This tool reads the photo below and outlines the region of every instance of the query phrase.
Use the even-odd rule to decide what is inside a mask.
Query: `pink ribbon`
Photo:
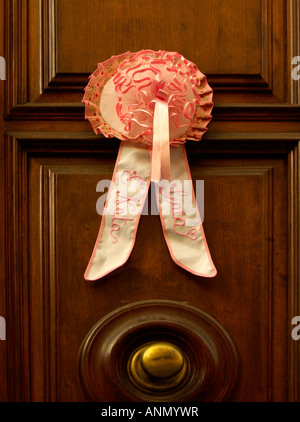
[[[160,90],[155,100],[155,106],[153,124],[153,136],[152,159],[151,181],[158,182],[162,179],[170,181],[171,174],[170,173],[170,157],[169,134],[169,113],[168,104],[165,100],[168,96],[161,90]]]
[[[144,50],[137,53],[127,53],[113,57],[107,61],[99,64],[98,69],[93,73],[86,89],[84,99],[86,114],[96,133],[102,133],[107,137],[116,137],[122,140],[106,205],[102,217],[100,229],[92,255],[85,274],[86,280],[93,281],[103,277],[124,264],[129,257],[135,242],[139,220],[151,181],[155,183],[156,196],[164,234],[172,259],[180,266],[195,275],[212,278],[217,272],[211,259],[195,197],[184,145],[186,139],[200,140],[211,118],[212,102],[212,91],[203,75],[194,64],[175,52]],[[193,202],[192,210],[188,212],[180,208],[183,196]],[[134,181],[140,181],[141,196],[135,197]],[[169,181],[170,193],[164,190],[164,181]],[[124,196],[121,188],[124,187],[124,177],[128,190]],[[181,186],[177,186],[175,182],[179,182]],[[191,182],[185,187],[187,181]]]

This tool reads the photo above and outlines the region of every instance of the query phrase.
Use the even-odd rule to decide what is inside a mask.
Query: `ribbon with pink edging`
[[[99,232],[89,263],[85,272],[85,279],[91,281],[98,280],[124,264],[129,257],[135,242],[139,221],[151,182],[153,182],[164,235],[171,256],[174,262],[191,273],[202,277],[214,277],[216,272],[206,240],[193,186],[184,144],[187,139],[200,140],[207,129],[213,107],[212,90],[208,84],[205,76],[198,70],[197,66],[176,52],[144,50],[136,53],[127,52],[99,64],[96,70],[90,77],[83,99],[85,106],[85,116],[90,122],[96,134],[102,133],[108,138],[115,137],[121,140],[121,143],[101,221]]]

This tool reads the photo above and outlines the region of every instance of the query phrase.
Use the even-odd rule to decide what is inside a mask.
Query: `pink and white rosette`
[[[97,69],[90,77],[83,99],[85,106],[85,116],[90,122],[96,134],[102,133],[108,138],[115,137],[122,140],[119,152],[96,243],[85,274],[85,279],[91,281],[97,280],[124,264],[129,257],[133,247],[140,217],[151,181],[155,183],[157,200],[164,234],[171,256],[176,263],[193,274],[205,277],[212,277],[216,275],[216,269],[211,258],[194,194],[184,143],[189,139],[197,141],[201,139],[212,117],[212,90],[208,84],[205,76],[198,69],[196,65],[175,52],[144,50],[136,53],[127,52],[99,64]],[[182,197],[189,195],[194,207],[194,215],[185,216],[185,211],[179,203]],[[176,185],[186,186],[186,181],[190,181],[190,188],[178,191]],[[171,188],[166,195],[164,181],[168,181]],[[196,223],[191,227],[186,225],[187,220]],[[138,201],[136,195],[138,188]]]

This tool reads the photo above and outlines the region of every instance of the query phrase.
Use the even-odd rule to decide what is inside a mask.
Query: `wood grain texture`
[[[290,393],[296,399],[298,345],[291,342],[288,308],[295,310],[295,295],[298,287],[287,267],[289,261],[297,268],[297,258],[291,261],[295,240],[288,242],[288,215],[295,214],[295,191],[288,174],[296,178],[295,168],[287,158],[298,144],[298,134],[277,136],[255,135],[242,134],[222,139],[215,136],[202,143],[188,148],[193,179],[205,179],[205,216],[204,225],[208,242],[219,272],[215,279],[207,280],[190,275],[172,263],[164,241],[158,216],[143,216],[132,255],[124,268],[92,286],[87,286],[82,277],[99,227],[100,217],[94,209],[99,195],[95,190],[98,181],[111,175],[117,150],[117,142],[99,141],[96,136],[82,133],[16,133],[7,137],[6,175],[15,178],[7,181],[7,236],[10,240],[7,285],[11,285],[9,292],[9,314],[14,335],[7,340],[11,353],[8,362],[12,380],[16,378],[21,379],[20,390],[10,389],[10,398],[38,401],[70,401],[86,400],[76,378],[77,352],[85,335],[98,320],[121,305],[138,300],[163,299],[187,302],[217,318],[230,334],[237,346],[243,369],[238,389],[232,400],[237,401],[286,401]],[[9,186],[15,186],[14,200],[10,199]],[[287,372],[287,362],[296,370],[292,374]],[[29,284],[22,284],[22,278],[27,273]],[[285,353],[285,344],[290,344],[290,354]],[[298,238],[297,232],[293,232],[293,239]],[[216,154],[216,142],[220,145]]]
[[[195,0],[181,1],[161,0],[133,1],[129,3],[112,0],[107,1],[91,0],[84,2],[77,0],[25,0],[19,4],[17,0],[6,2],[6,54],[10,68],[7,90],[6,116],[11,119],[38,119],[42,116],[72,119],[83,118],[83,109],[80,103],[90,74],[95,70],[97,63],[127,50],[136,51],[147,48],[177,51],[196,63],[200,70],[207,75],[209,82],[214,90],[214,102],[221,110],[222,118],[228,114],[222,112],[225,105],[235,117],[239,110],[247,117],[250,111],[248,105],[253,104],[261,110],[261,118],[275,118],[276,113],[287,120],[299,114],[298,82],[291,81],[291,54],[297,54],[299,34],[299,26],[295,18],[299,13],[299,0],[279,0],[275,3],[268,0],[247,0],[242,3],[236,0],[216,0],[209,2]],[[283,103],[287,113],[281,112]],[[74,43],[74,33],[79,35]],[[298,107],[287,107],[293,104]]]
[[[97,62],[104,61],[111,55],[111,51],[120,54],[127,50],[134,51],[145,49],[177,51],[199,65],[202,64],[203,72],[210,74],[230,74],[234,68],[236,74],[247,75],[258,75],[261,71],[261,61],[260,50],[262,42],[261,25],[261,2],[257,0],[247,0],[242,3],[235,0],[220,1],[214,0],[207,2],[196,0],[173,0],[157,1],[153,0],[145,1],[118,2],[114,0],[98,1],[88,0],[83,3],[79,1],[64,0],[57,2],[57,68],[59,73],[73,73],[75,68],[79,73],[90,73]],[[70,35],[76,32],[82,34],[78,43],[74,44]],[[234,55],[230,46],[235,43],[236,47]],[[78,64],[78,56],[83,59]]]

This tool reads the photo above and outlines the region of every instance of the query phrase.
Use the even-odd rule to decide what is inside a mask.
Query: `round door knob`
[[[184,364],[184,358],[182,352],[176,347],[172,344],[164,342],[156,343],[149,346],[145,349],[141,355],[141,364],[144,370],[151,376],[159,378],[169,378],[175,376],[183,368]]]
[[[144,390],[160,391],[164,390],[165,391],[173,389],[183,382],[186,377],[188,371],[189,365],[187,358],[180,348],[171,343],[165,342],[155,342],[139,347],[131,356],[128,363],[128,372],[131,379],[135,385]]]

